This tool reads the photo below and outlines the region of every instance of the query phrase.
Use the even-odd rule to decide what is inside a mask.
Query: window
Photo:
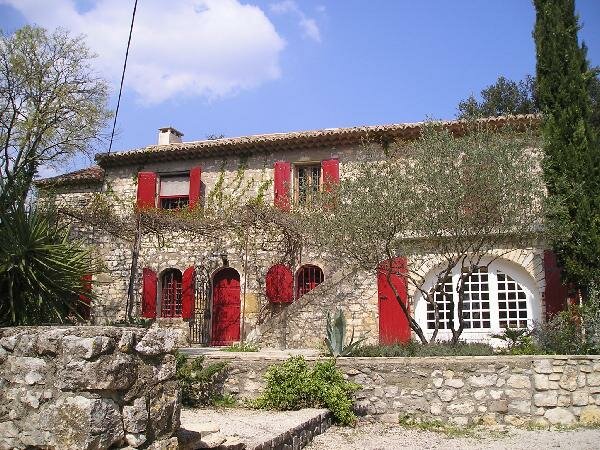
[[[507,275],[502,273],[498,273],[498,302],[500,327],[505,328],[523,328],[527,326],[528,313],[527,308],[527,296],[525,291],[514,279]]]
[[[321,188],[322,175],[321,174],[321,164],[303,165],[297,165],[295,169],[294,186],[294,199],[296,204],[303,205],[309,205],[316,200]]]
[[[161,316],[166,318],[173,317],[181,317],[182,309],[182,273],[177,269],[166,269],[161,276]]]
[[[189,202],[189,191],[190,179],[189,174],[179,175],[164,175],[160,176],[160,207],[163,209],[180,209],[188,206]]]
[[[306,293],[310,291],[323,282],[324,278],[323,272],[318,266],[312,265],[304,265],[298,270],[296,280],[296,298],[299,298]]]
[[[534,283],[524,271],[512,265],[496,261],[486,267],[482,267],[464,279],[463,318],[465,327],[461,338],[468,340],[486,339],[492,334],[501,332],[505,328],[525,328],[533,325],[533,321],[541,318],[539,304],[534,295],[537,290]],[[451,337],[450,331],[451,327],[458,328],[458,294],[456,288],[460,276],[465,276],[457,270],[440,285],[434,295],[439,310],[439,339],[446,339]],[[435,328],[434,307],[418,295],[415,305],[415,317],[426,333],[431,334]],[[429,282],[434,282],[433,275]]]

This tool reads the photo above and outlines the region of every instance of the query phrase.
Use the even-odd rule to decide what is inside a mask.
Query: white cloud
[[[142,0],[138,4],[124,88],[133,90],[144,104],[156,104],[170,99],[197,96],[213,99],[231,95],[280,77],[279,56],[286,43],[261,9],[255,6],[243,4],[236,0],[181,0],[169,2],[162,0]],[[0,0],[21,12],[29,22],[51,29],[61,26],[77,34],[87,34],[86,42],[99,55],[97,66],[100,72],[116,84],[120,79],[134,1],[114,0],[99,0],[89,9],[79,13],[73,0],[56,0],[45,2],[37,0]]]
[[[321,42],[321,37],[320,30],[315,19],[309,17],[300,9],[295,1],[291,0],[283,0],[272,4],[271,3],[270,8],[273,13],[280,14],[293,14],[298,20],[298,24],[302,30],[305,37],[313,40],[316,42]]]

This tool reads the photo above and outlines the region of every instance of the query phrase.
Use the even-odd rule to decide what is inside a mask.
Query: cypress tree
[[[591,124],[592,105],[588,92],[589,84],[594,76],[587,63],[585,45],[578,42],[579,23],[574,8],[574,0],[534,0],[536,11],[536,21],[534,33],[537,55],[537,95],[543,118],[542,132],[544,143],[544,176],[548,193],[548,208],[546,225],[552,245],[563,268],[565,281],[573,283],[584,290],[595,280],[600,280],[600,173],[600,161],[598,147]]]

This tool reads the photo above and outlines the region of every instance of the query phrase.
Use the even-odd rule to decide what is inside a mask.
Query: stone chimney
[[[182,143],[182,139],[183,133],[182,133],[174,128],[169,126],[170,127],[159,128],[158,141],[158,145],[164,145],[176,143]]]

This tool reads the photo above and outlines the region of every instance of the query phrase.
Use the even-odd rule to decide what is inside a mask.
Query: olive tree
[[[507,252],[530,244],[539,230],[542,189],[535,139],[532,133],[526,130],[494,129],[484,122],[474,122],[451,130],[434,122],[425,126],[416,140],[381,145],[376,142],[365,142],[362,161],[345,168],[346,176],[321,210],[306,213],[312,242],[332,257],[339,258],[341,264],[368,271],[384,270],[387,280],[413,331],[424,344],[428,339],[391,280],[395,276],[405,277],[409,286],[424,298],[435,317],[435,328],[430,340],[436,341],[441,322],[439,307],[440,299],[446,297],[452,311],[457,310],[458,319],[456,324],[451,313],[445,326],[451,330],[453,342],[457,342],[465,327],[463,311],[465,283],[471,275]],[[442,288],[456,268],[462,273],[453,289],[459,300],[455,306],[454,297]],[[409,263],[405,268],[392,263],[399,256],[406,257]],[[431,287],[425,286],[426,277],[433,269],[435,281]]]

